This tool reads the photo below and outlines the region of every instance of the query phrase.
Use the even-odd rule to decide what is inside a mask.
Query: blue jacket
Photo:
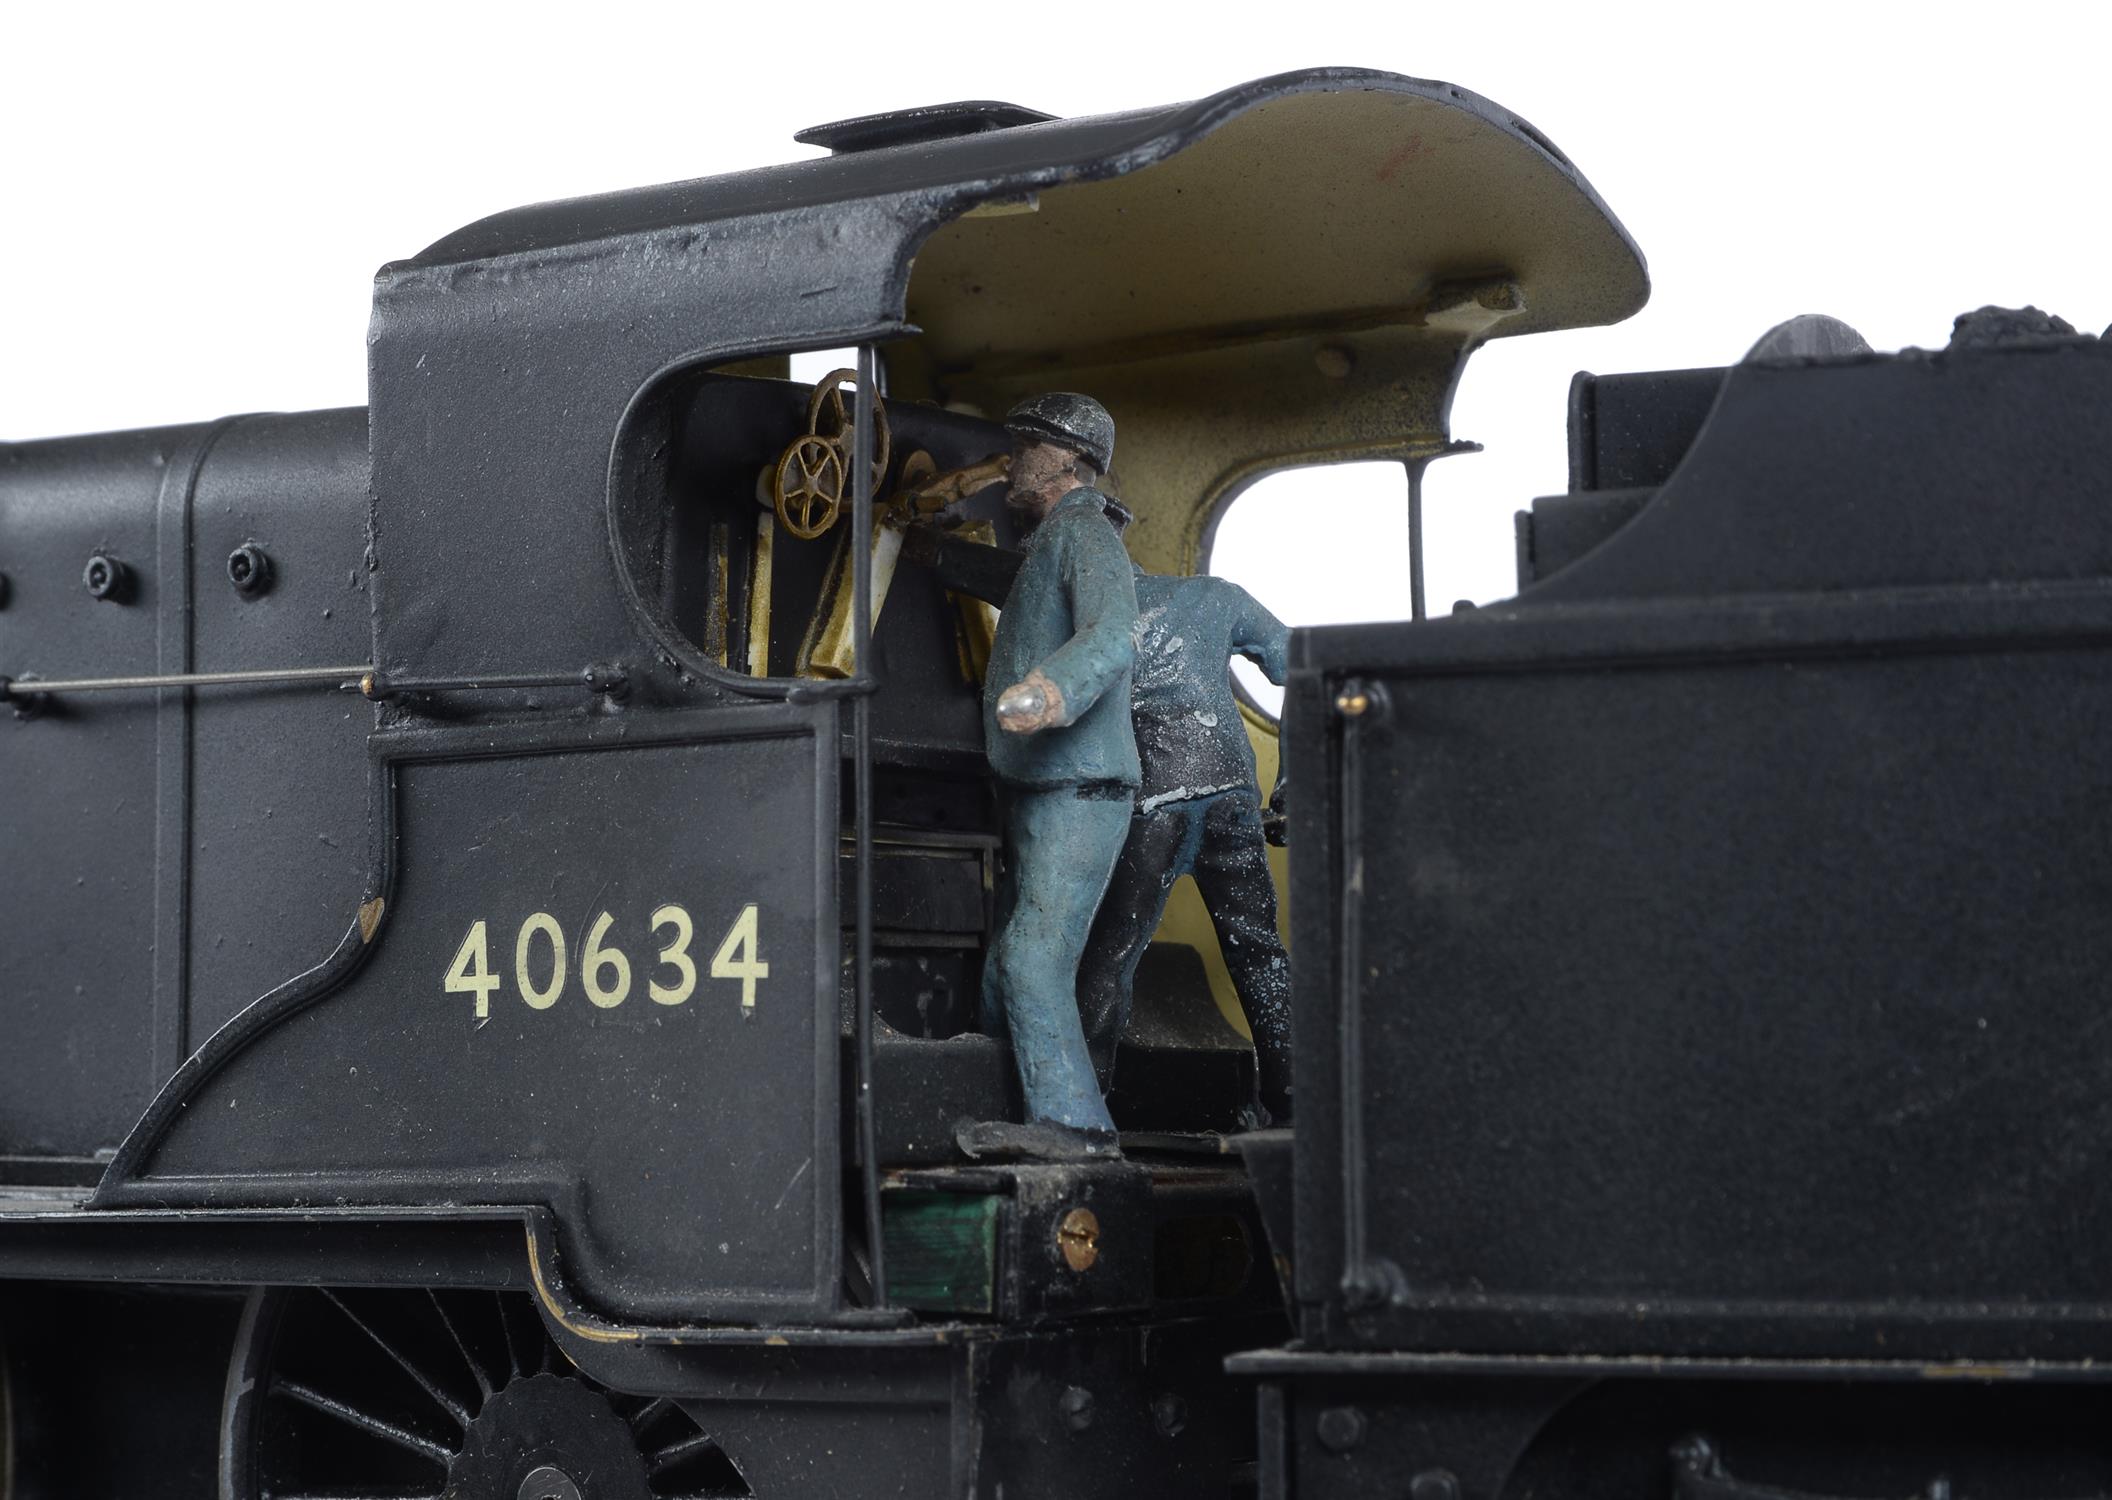
[[[1133,695],[1134,729],[1144,768],[1137,804],[1143,810],[1256,784],[1253,753],[1232,686],[1228,660],[1236,653],[1250,658],[1279,686],[1287,675],[1289,630],[1240,586],[1215,576],[1161,576],[1137,571],[1135,586],[1140,607]]]
[[[1141,770],[1130,717],[1131,680],[1137,608],[1133,568],[1120,538],[1105,518],[1105,498],[1096,490],[1080,486],[1053,507],[1029,538],[1025,559],[1002,606],[984,683],[983,712],[987,757],[999,777],[1016,787],[1043,788],[1099,783],[1137,787]],[[996,723],[995,706],[1000,693],[1038,669],[1059,688],[1065,701],[1066,723],[1026,735],[1006,733]]]

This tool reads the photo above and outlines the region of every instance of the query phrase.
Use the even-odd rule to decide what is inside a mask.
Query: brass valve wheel
[[[795,439],[784,451],[771,473],[772,499],[777,520],[792,536],[805,540],[817,539],[837,521],[843,503],[845,465],[833,440],[810,433]]]
[[[847,474],[852,444],[850,435],[855,407],[857,372],[846,368],[832,371],[815,384],[809,404],[807,426],[809,433],[833,441],[841,452]],[[891,435],[883,403],[876,395],[873,404],[873,485],[876,492],[882,484],[891,456]]]

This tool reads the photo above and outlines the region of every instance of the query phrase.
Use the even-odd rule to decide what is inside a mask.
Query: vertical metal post
[[[1337,977],[1340,1011],[1337,1031],[1343,1267],[1340,1285],[1352,1306],[1368,1305],[1371,1299],[1364,1191],[1361,1006],[1363,966],[1361,928],[1364,884],[1361,795],[1360,721],[1367,708],[1351,714],[1360,697],[1361,683],[1344,682],[1334,707],[1339,733],[1337,804],[1340,810],[1338,833],[1341,874],[1338,886]]]
[[[1381,682],[1350,678],[1341,682],[1333,705],[1338,732],[1336,802],[1340,812],[1334,826],[1339,864],[1336,981],[1341,1006],[1338,1021],[1339,1164],[1342,1199],[1343,1269],[1340,1286],[1346,1305],[1353,1310],[1383,1304],[1402,1292],[1402,1276],[1395,1262],[1370,1254],[1367,1216],[1365,1059],[1362,1032],[1365,973],[1361,925],[1365,891],[1363,788],[1365,770],[1362,764],[1365,738],[1386,714],[1388,698]]]
[[[854,673],[865,687],[853,697],[855,925],[854,965],[856,1078],[855,1099],[857,1132],[874,1306],[886,1305],[887,1294],[873,1093],[873,1033],[871,904],[872,789],[870,760],[873,494],[874,352],[870,344],[859,345],[852,450],[852,521]]]
[[[1412,620],[1420,621],[1426,618],[1426,607],[1423,550],[1423,523],[1421,481],[1425,464],[1425,460],[1411,460],[1405,464],[1409,489],[1409,541]]]

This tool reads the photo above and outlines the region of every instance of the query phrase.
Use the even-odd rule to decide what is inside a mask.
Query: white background
[[[788,137],[815,121],[951,98],[1000,98],[1067,115],[1168,103],[1297,66],[1349,63],[1444,79],[1479,91],[1533,122],[1576,162],[1646,251],[1655,287],[1650,305],[1627,325],[1491,344],[1468,368],[1452,426],[1489,452],[1436,464],[1428,482],[1429,592],[1433,610],[1510,591],[1512,511],[1564,485],[1563,402],[1570,373],[1731,362],[1774,321],[1807,310],[1844,317],[1880,348],[1942,344],[1955,313],[1984,303],[2037,304],[2092,332],[2112,318],[2112,269],[2106,266],[2107,26],[2084,6],[1685,5],[1153,5],[1091,3],[500,7],[408,5],[146,8],[35,6],[0,0],[0,440],[362,402],[370,274],[474,218],[517,204],[769,164],[807,153]],[[1398,550],[1375,544],[1343,555],[1340,520],[1398,539],[1400,497],[1392,474],[1324,493],[1286,478],[1220,535],[1218,567],[1253,580],[1285,617],[1306,621],[1406,613]]]

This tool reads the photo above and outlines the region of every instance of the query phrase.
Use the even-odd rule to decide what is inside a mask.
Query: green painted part
[[[882,1211],[890,1302],[918,1311],[989,1314],[996,1310],[997,1238],[1002,1199],[998,1195],[949,1193],[910,1189],[892,1189],[883,1194]]]

